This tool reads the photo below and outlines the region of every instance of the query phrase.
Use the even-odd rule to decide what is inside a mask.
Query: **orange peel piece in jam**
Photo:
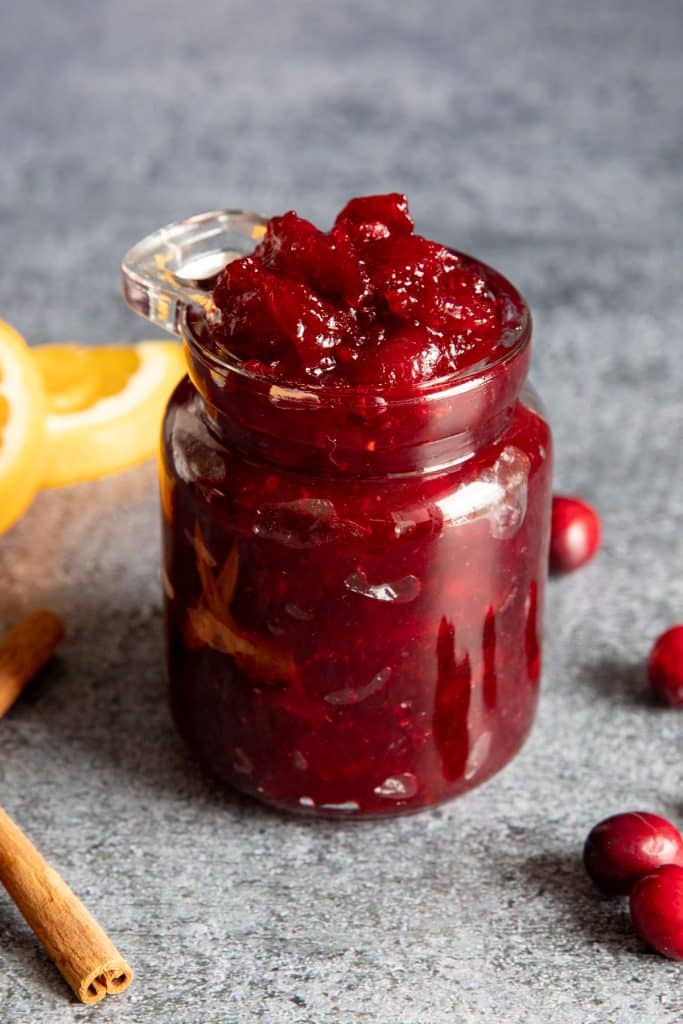
[[[193,543],[196,554],[196,566],[202,588],[201,598],[196,605],[188,607],[184,641],[190,649],[205,645],[216,651],[233,657],[239,668],[253,680],[271,685],[293,680],[295,676],[295,664],[291,654],[284,645],[271,638],[255,635],[235,622],[230,610],[239,574],[239,555],[235,544],[215,577],[212,569],[216,564],[208,550],[199,523],[195,523]]]

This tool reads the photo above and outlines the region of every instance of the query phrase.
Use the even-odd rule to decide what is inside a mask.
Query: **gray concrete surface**
[[[24,521],[0,541],[0,625],[39,602],[62,610],[71,631],[59,658],[0,725],[1,799],[106,925],[139,974],[129,993],[93,1009],[78,1006],[7,900],[0,895],[0,1020],[5,1024],[68,1024],[91,1017],[108,1024],[419,1024],[608,1024],[672,1024],[683,1021],[682,967],[647,952],[631,931],[624,907],[596,899],[578,863],[583,837],[596,819],[622,809],[644,806],[682,820],[682,715],[655,708],[644,694],[642,664],[654,635],[683,616],[683,359],[681,116],[683,12],[679,2],[494,0],[226,2],[25,0],[4,6],[0,36],[0,312],[34,340],[80,338],[95,343],[150,334],[118,298],[118,260],[128,246],[160,223],[215,206],[242,205],[273,213],[292,206],[325,223],[349,194],[397,188],[409,193],[419,229],[497,263],[526,291],[536,313],[535,377],[550,410],[557,437],[557,487],[593,498],[605,516],[605,548],[591,568],[550,586],[543,699],[536,729],[521,756],[492,783],[450,806],[408,819],[356,827],[285,819],[213,787],[190,763],[168,723],[161,676],[156,494],[152,466],[78,489],[42,494]]]

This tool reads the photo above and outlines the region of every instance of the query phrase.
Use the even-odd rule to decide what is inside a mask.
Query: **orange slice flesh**
[[[42,383],[26,342],[17,331],[5,322],[0,320],[0,533],[9,528],[28,507],[38,487],[42,474],[46,408]]]
[[[133,466],[158,453],[161,420],[168,398],[186,370],[182,349],[177,343],[165,341],[145,341],[133,346],[86,347],[75,344],[51,344],[34,347],[32,353],[47,393],[46,450],[45,468],[41,482],[43,487],[57,487],[95,479]]]

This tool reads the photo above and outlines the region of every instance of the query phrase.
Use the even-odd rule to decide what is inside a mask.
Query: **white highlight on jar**
[[[505,540],[514,536],[522,525],[526,513],[528,480],[531,464],[527,455],[515,446],[507,446],[501,453],[493,466],[481,473],[478,479],[462,486],[437,502],[449,526],[457,525],[484,517],[488,518],[491,535],[496,539]]]
[[[411,574],[393,581],[380,582],[373,584],[369,582],[365,574],[361,571],[356,571],[345,578],[344,585],[352,592],[368,598],[380,601],[399,603],[407,603],[416,599],[420,592],[421,587],[420,580],[415,576]]]
[[[410,772],[406,772],[398,775],[389,777],[383,781],[380,785],[374,788],[374,793],[378,796],[393,800],[402,800],[407,799],[415,795],[418,790],[418,784],[416,776]]]

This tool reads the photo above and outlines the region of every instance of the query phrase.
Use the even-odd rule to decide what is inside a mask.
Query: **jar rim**
[[[374,396],[394,406],[408,405],[414,402],[423,402],[431,397],[442,399],[468,391],[489,381],[511,362],[524,353],[530,344],[532,333],[532,318],[529,306],[519,290],[505,277],[493,267],[459,250],[450,249],[454,254],[464,257],[482,267],[497,293],[503,300],[503,324],[498,347],[503,350],[492,359],[487,358],[461,372],[456,371],[438,378],[410,385],[324,383],[316,381],[292,381],[257,372],[227,349],[219,356],[205,345],[197,335],[195,324],[206,324],[190,309],[184,310],[181,317],[182,336],[194,358],[198,358],[211,370],[218,374],[237,374],[246,381],[252,381],[255,386],[274,388],[283,393],[293,402],[311,402],[314,398],[316,403],[346,398]]]

